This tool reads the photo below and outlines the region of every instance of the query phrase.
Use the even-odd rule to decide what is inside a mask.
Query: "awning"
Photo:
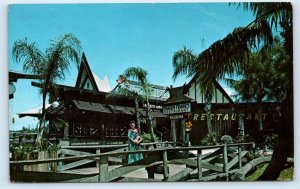
[[[82,110],[98,112],[107,113],[112,113],[112,111],[103,104],[99,103],[87,102],[85,101],[73,100],[73,102],[78,109]]]
[[[164,114],[163,114],[161,110],[157,110],[151,109],[150,114],[151,112],[152,117],[163,118],[167,118],[168,116]],[[139,113],[143,116],[146,116],[146,109],[139,109]]]
[[[18,117],[21,118],[26,116],[35,117],[39,117],[41,115],[42,111],[42,104],[41,106],[30,109],[16,114],[20,116]],[[46,109],[52,105],[50,104],[46,104],[45,107]]]
[[[122,114],[133,115],[135,114],[135,111],[133,107],[118,106],[114,105],[108,105],[114,113],[118,113]]]

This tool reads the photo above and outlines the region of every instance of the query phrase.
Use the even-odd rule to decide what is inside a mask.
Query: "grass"
[[[294,167],[290,167],[288,168],[287,168],[282,171],[281,172],[278,178],[276,179],[279,181],[289,181],[293,180],[294,176]],[[266,168],[268,164],[262,164],[264,165],[259,166],[253,173],[246,178],[246,180],[250,181],[254,181],[258,179],[262,174]]]

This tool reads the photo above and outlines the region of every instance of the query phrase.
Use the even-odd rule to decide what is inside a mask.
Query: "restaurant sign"
[[[191,112],[191,104],[189,103],[186,103],[182,104],[178,104],[166,106],[163,107],[163,114],[173,114],[182,113]]]

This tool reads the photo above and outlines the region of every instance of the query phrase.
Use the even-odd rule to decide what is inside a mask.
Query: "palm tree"
[[[237,28],[223,39],[215,42],[207,49],[197,55],[193,54],[190,50],[184,49],[175,53],[173,59],[174,73],[173,77],[174,79],[180,74],[185,74],[189,77],[198,74],[201,88],[203,92],[212,85],[214,80],[224,79],[226,73],[231,76],[245,68],[245,64],[249,59],[249,54],[255,49],[259,49],[261,44],[267,46],[271,46],[273,41],[272,31],[282,29],[281,35],[284,37],[284,45],[286,53],[290,57],[285,61],[288,61],[288,65],[286,69],[290,84],[287,88],[287,93],[288,95],[285,100],[286,105],[283,118],[285,118],[286,130],[280,133],[278,145],[274,152],[271,162],[262,176],[261,179],[270,180],[275,180],[279,175],[286,161],[287,156],[290,155],[291,150],[286,150],[286,146],[293,146],[293,87],[293,74],[292,59],[293,55],[292,10],[291,3],[275,3],[237,3],[238,7],[243,5],[244,9],[252,11],[256,17],[255,20],[245,27],[241,27]]]
[[[273,47],[269,50],[264,47],[257,52],[255,52],[250,54],[249,61],[245,63],[245,68],[239,73],[239,80],[228,78],[225,79],[226,83],[235,89],[239,95],[236,95],[238,101],[257,102],[258,117],[259,123],[259,129],[262,130],[262,108],[261,104],[264,101],[282,102],[286,95],[285,86],[289,84],[287,80],[287,76],[284,72],[279,70],[280,67],[284,67],[287,62],[283,61],[287,59],[282,43],[279,37],[275,37]]]
[[[38,131],[37,144],[41,144],[43,136],[43,132],[45,127],[46,117],[46,111],[45,107],[47,94],[50,93],[50,102],[57,99],[57,91],[54,83],[58,80],[63,80],[65,77],[65,72],[69,70],[71,63],[75,62],[78,68],[80,57],[80,51],[81,47],[80,42],[73,34],[66,34],[51,41],[50,47],[47,48],[44,53],[36,47],[35,43],[29,44],[26,38],[23,40],[17,40],[14,44],[12,52],[13,57],[16,62],[23,62],[23,71],[35,74],[42,75],[45,77],[39,81],[42,85],[41,91],[42,97],[42,111]]]
[[[142,95],[135,91],[131,91],[130,89],[122,88],[121,89],[120,93],[129,96],[133,97],[135,102],[135,111],[137,122],[137,126],[140,127],[140,118],[138,110],[138,101],[143,100],[145,100],[147,105],[146,114],[147,125],[149,132],[150,130],[151,140],[155,143],[154,124],[153,119],[151,113],[151,109],[149,101],[149,99],[151,92],[151,87],[148,80],[148,72],[145,70],[139,67],[130,67],[125,70],[122,76],[124,78],[124,83],[128,82],[129,79],[132,79],[138,82],[138,83],[141,87],[142,93]]]

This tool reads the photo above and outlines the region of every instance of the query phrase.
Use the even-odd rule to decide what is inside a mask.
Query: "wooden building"
[[[273,120],[274,107],[278,105],[274,103],[262,103],[262,115],[263,127],[261,131],[260,130],[258,120],[258,108],[256,103],[234,103],[230,97],[218,82],[213,82],[213,90],[210,114],[205,111],[206,104],[205,99],[200,90],[200,84],[197,75],[187,84],[181,87],[169,88],[170,94],[170,98],[166,100],[163,111],[167,115],[169,115],[171,122],[171,134],[173,142],[179,142],[186,143],[186,132],[189,132],[189,141],[194,145],[199,145],[201,140],[205,137],[208,132],[208,120],[209,118],[212,126],[212,131],[216,133],[219,137],[224,135],[228,135],[235,137],[240,134],[248,134],[255,135],[259,132],[266,132],[274,130],[274,118]],[[186,125],[187,120],[190,120],[192,127],[187,130]]]
[[[75,86],[57,85],[59,96],[57,107],[51,106],[47,109],[46,118],[49,122],[49,138],[63,139],[73,141],[97,141],[101,143],[127,142],[127,137],[128,125],[130,121],[135,119],[134,99],[121,95],[116,95],[112,97],[108,97],[108,93],[110,89],[107,76],[102,80],[95,74],[91,70],[86,58],[83,54]],[[162,106],[165,100],[168,96],[168,92],[166,92],[166,87],[151,85],[154,92],[150,99],[151,113],[157,126],[155,131],[158,136],[165,140],[170,139],[168,126],[170,125],[168,117],[162,113]],[[142,119],[146,114],[146,108],[144,102],[139,102],[139,112]],[[126,84],[133,90],[139,90],[138,83],[132,81]],[[40,116],[40,114],[25,114],[19,114],[20,117],[27,116]],[[141,128],[142,132],[147,132],[145,123],[141,123]],[[32,82],[32,86],[41,87],[40,84]]]
[[[208,132],[208,119],[210,119],[212,126],[212,131],[217,133],[218,136],[228,135],[235,136],[246,133],[251,134],[258,131],[258,117],[256,103],[234,103],[230,97],[218,82],[214,82],[213,93],[211,103],[211,111],[208,115],[205,110],[205,99],[200,90],[200,85],[197,75],[186,85],[176,88],[151,85],[152,91],[150,98],[151,113],[156,124],[155,133],[163,140],[186,143],[186,132],[189,133],[191,144],[198,145]],[[108,97],[110,89],[107,76],[102,80],[95,74],[92,71],[84,54],[83,54],[75,86],[57,85],[59,96],[57,107],[51,106],[47,109],[46,117],[49,122],[49,137],[59,139],[94,141],[105,142],[127,142],[127,137],[128,123],[135,118],[134,99],[124,96],[120,94],[112,97]],[[272,115],[274,104],[270,103],[263,103],[263,130],[272,130],[274,123]],[[142,90],[137,82],[131,81],[126,83],[126,87],[132,91],[138,93]],[[145,103],[139,102],[139,112],[142,118],[146,116],[146,108]],[[191,131],[186,131],[186,122],[189,119],[192,125]],[[40,116],[40,114],[25,114],[19,116]],[[143,122],[141,128],[142,132],[146,132],[147,130]],[[34,86],[41,87],[38,83],[33,83]]]

